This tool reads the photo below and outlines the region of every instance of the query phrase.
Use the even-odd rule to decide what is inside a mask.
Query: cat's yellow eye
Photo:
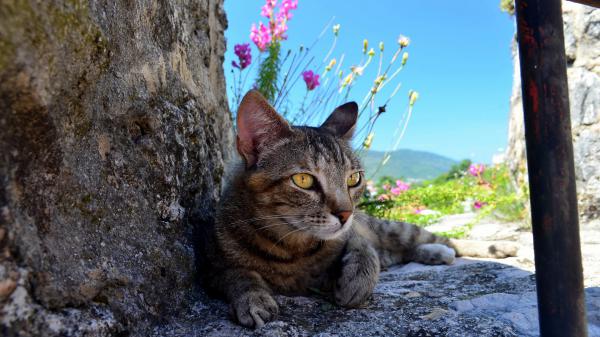
[[[300,174],[295,174],[291,177],[294,184],[301,188],[306,189],[308,189],[312,187],[314,183],[314,178],[312,175],[305,173],[298,173]]]
[[[359,184],[361,180],[361,176],[360,172],[356,172],[354,173],[348,177],[347,181],[347,185],[350,187],[354,187],[358,185]]]

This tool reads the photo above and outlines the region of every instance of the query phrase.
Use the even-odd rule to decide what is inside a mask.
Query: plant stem
[[[269,47],[267,57],[260,65],[257,82],[257,88],[269,102],[273,103],[277,93],[277,82],[280,65],[279,62],[280,44],[277,42],[273,42]]]

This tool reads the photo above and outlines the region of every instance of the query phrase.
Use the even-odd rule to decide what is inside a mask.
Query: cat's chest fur
[[[221,248],[228,263],[255,270],[260,273],[263,278],[273,289],[280,293],[291,294],[300,294],[305,293],[312,288],[327,290],[331,290],[331,280],[335,277],[341,257],[343,253],[346,240],[342,238],[335,240],[326,241],[302,238],[287,237],[286,240],[280,240],[269,231],[257,229],[273,224],[268,222],[258,222],[251,225],[237,226],[218,226],[222,229],[217,233],[222,244]],[[221,220],[225,220],[229,216],[224,216]]]

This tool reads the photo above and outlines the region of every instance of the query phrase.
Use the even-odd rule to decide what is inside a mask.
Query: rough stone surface
[[[600,218],[600,9],[563,1],[563,14],[565,38],[565,46],[568,64],[568,74],[570,107],[579,207],[583,222]],[[510,103],[509,137],[506,157],[510,168],[519,183],[526,182],[527,174],[524,134],[523,113],[521,102],[521,94],[520,75],[518,63],[518,52],[513,44],[513,56],[514,64],[513,87]]]
[[[458,259],[453,266],[426,266],[414,263],[399,267],[394,267],[382,274],[371,301],[363,308],[350,310],[338,308],[330,304],[322,294],[309,297],[290,297],[280,296],[276,298],[282,309],[278,319],[255,331],[235,325],[229,319],[227,305],[221,301],[202,297],[192,309],[176,320],[155,328],[151,336],[209,336],[214,337],[237,336],[293,337],[306,336],[333,337],[384,336],[454,336],[459,337],[538,336],[537,313],[534,275],[528,271],[497,262]],[[590,337],[600,337],[600,287],[591,287],[586,290]]]
[[[473,240],[492,241],[512,241],[518,243],[520,248],[516,256],[498,260],[484,259],[490,261],[496,261],[534,273],[534,261],[533,238],[531,230],[524,228],[522,223],[500,222],[492,218],[485,218],[472,227],[468,234],[467,239]],[[581,223],[580,230],[581,248],[585,287],[600,287],[600,219]],[[468,219],[475,216],[472,214],[466,213],[466,214],[446,216],[440,219],[439,223],[427,227],[428,230],[435,231],[451,231],[460,228],[465,224],[457,220]]]
[[[195,281],[193,224],[200,226],[211,219],[219,192],[224,160],[230,151],[231,129],[222,67],[225,44],[223,32],[227,24],[220,0],[142,1],[70,0],[29,1],[2,0],[0,9],[0,335],[75,336],[143,335],[148,326],[189,306],[191,289]]]

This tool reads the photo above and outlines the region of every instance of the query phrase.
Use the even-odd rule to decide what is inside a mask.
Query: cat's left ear
[[[358,114],[358,106],[356,102],[348,102],[336,108],[323,124],[319,128],[325,129],[332,133],[338,137],[349,140],[352,138],[357,120]]]

